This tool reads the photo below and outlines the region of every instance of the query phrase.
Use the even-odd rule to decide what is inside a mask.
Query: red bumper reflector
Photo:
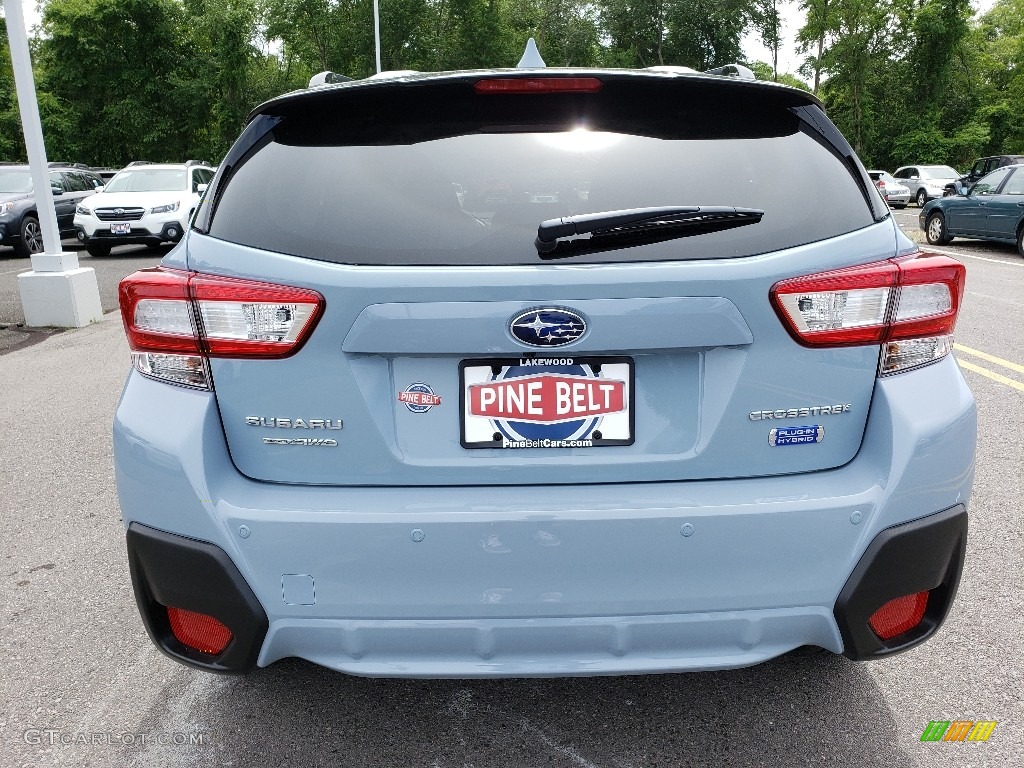
[[[220,654],[227,646],[233,638],[231,631],[217,619],[207,615],[169,606],[167,611],[172,633],[179,642],[188,647],[206,654],[215,655]]]
[[[481,94],[527,94],[579,92],[588,93],[595,93],[601,90],[603,83],[598,78],[590,77],[548,77],[520,78],[509,78],[486,79],[477,81],[474,86],[476,93]]]
[[[929,592],[925,591],[897,598],[889,601],[871,615],[869,619],[869,625],[876,635],[883,640],[888,640],[917,626],[923,618],[927,605]]]

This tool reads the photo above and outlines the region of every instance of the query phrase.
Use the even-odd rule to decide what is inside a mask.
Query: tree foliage
[[[23,160],[26,155],[21,135],[20,122],[5,19],[0,19],[0,77],[0,157],[12,160]]]
[[[988,13],[975,19],[969,0],[380,0],[382,68],[432,71],[516,65],[527,37],[534,37],[549,67],[642,67],[676,65],[702,70],[733,62],[747,63],[759,77],[813,90],[868,165],[889,167],[918,161],[964,165],[976,155],[1024,150],[1024,0],[998,0]],[[39,103],[50,156],[113,167],[135,159],[180,160],[191,157],[218,161],[241,130],[249,110],[266,99],[302,86],[323,69],[363,78],[376,71],[372,0],[45,0],[41,25],[33,45]],[[5,35],[0,46],[0,152],[11,161],[25,156]],[[796,43],[805,60],[797,74],[778,71],[783,16],[794,5],[805,15]],[[743,62],[744,37],[760,40],[770,52],[770,62]]]

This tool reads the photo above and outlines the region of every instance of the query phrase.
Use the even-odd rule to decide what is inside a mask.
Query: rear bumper
[[[929,368],[878,382],[861,451],[847,466],[829,471],[760,479],[537,487],[335,488],[259,483],[241,476],[230,462],[213,396],[157,383],[131,374],[115,422],[115,460],[123,519],[134,530],[140,525],[214,545],[254,595],[267,620],[266,636],[253,639],[247,658],[262,666],[293,655],[345,672],[376,676],[445,677],[583,675],[718,669],[751,665],[805,644],[864,659],[909,648],[934,633],[952,600],[962,561],[966,504],[973,476],[976,409],[954,360],[950,358]],[[857,635],[870,611],[939,574],[946,593],[929,604],[929,630],[876,648]],[[882,543],[918,527],[933,540],[902,536],[900,552],[934,549],[947,554],[924,567],[890,553]]]
[[[873,541],[831,611],[819,606],[683,614],[490,619],[386,620],[283,618],[275,622],[268,636],[266,614],[226,554],[214,546],[132,523],[127,536],[133,585],[143,620],[153,641],[169,656],[188,665],[219,672],[240,672],[294,655],[343,671],[370,676],[449,677],[603,675],[726,669],[756,664],[803,645],[815,645],[857,660],[881,657],[916,646],[935,633],[949,611],[959,581],[966,544],[967,510],[958,507],[883,531]],[[165,604],[213,615],[233,629],[233,643],[215,658],[192,651],[174,638],[166,619]],[[889,599],[924,590],[932,590],[925,619],[919,626],[886,643],[868,628],[867,618]]]

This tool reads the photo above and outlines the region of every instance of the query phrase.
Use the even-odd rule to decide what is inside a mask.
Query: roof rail
[[[367,80],[374,79],[385,79],[401,77],[412,75],[419,74],[419,70],[385,70],[371,75],[366,78]]]
[[[191,159],[184,162],[186,167],[190,166],[195,165],[209,166],[210,165],[207,161],[203,160],[195,160]]]
[[[656,65],[654,66],[646,67],[645,70],[658,72],[684,74],[696,74],[697,70],[689,67],[676,65]]]
[[[47,164],[49,168],[55,168],[64,167],[82,169],[90,169],[90,166],[82,163],[57,161],[52,161]]]
[[[137,160],[129,163],[124,167],[129,167],[154,164],[154,161],[142,160]]]
[[[329,71],[323,71],[310,78],[309,82],[307,87],[311,88],[319,85],[332,84],[351,81],[353,78]]]
[[[713,69],[705,70],[704,74],[735,77],[740,79],[755,80],[756,78],[753,72],[745,66],[735,63],[731,63]]]

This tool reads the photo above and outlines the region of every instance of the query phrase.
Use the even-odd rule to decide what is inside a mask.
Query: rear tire
[[[924,189],[920,189],[917,193],[916,198],[916,202],[919,208],[923,208],[928,201],[927,193]]]
[[[935,212],[930,215],[926,223],[926,238],[929,244],[936,245],[944,245],[949,243],[953,239],[947,233],[943,214],[939,212]]]
[[[111,251],[111,245],[99,243],[91,243],[86,245],[86,249],[90,256],[96,257],[100,257],[100,258],[109,256]]]
[[[30,257],[33,254],[42,253],[44,250],[44,246],[41,228],[37,218],[27,214],[22,220],[20,231],[20,239],[14,244],[14,248],[17,255],[22,258]]]
[[[1024,227],[1021,227],[1017,234],[1017,246],[1019,255],[1024,256]]]

